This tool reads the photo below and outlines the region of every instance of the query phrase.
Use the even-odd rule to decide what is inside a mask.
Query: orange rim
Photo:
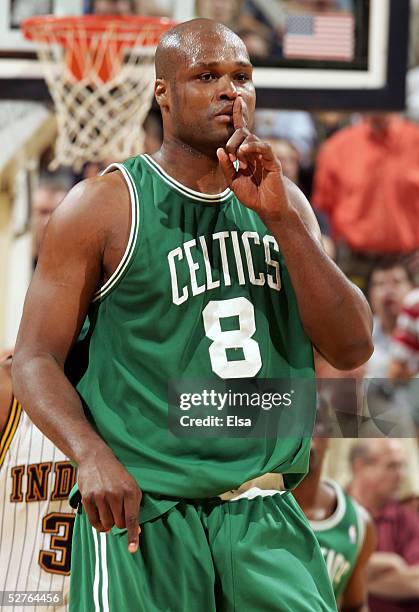
[[[135,36],[142,28],[150,32],[150,36],[144,38],[144,45],[152,45],[153,37],[156,45],[164,32],[176,25],[175,21],[163,18],[136,15],[130,16],[92,15],[57,17],[53,15],[45,15],[28,18],[22,22],[21,28],[26,38],[39,42],[51,40],[51,36],[65,45],[68,35],[71,34],[72,40],[77,39],[78,34],[85,39],[92,38],[105,32],[111,30],[116,36],[120,35],[127,46],[137,44]],[[128,34],[133,34],[133,39],[124,38]]]
[[[123,63],[123,48],[138,47],[156,47],[162,35],[177,23],[172,20],[146,16],[128,16],[94,15],[59,17],[51,15],[31,17],[22,22],[21,27],[25,37],[37,43],[49,45],[59,43],[64,49],[65,62],[70,72],[77,81],[87,77],[92,77],[106,83],[117,74]]]

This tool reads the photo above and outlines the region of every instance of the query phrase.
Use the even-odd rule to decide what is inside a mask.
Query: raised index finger
[[[233,107],[233,125],[235,130],[242,128],[247,128],[247,121],[245,115],[245,105],[243,100],[241,96],[237,96],[234,102]]]

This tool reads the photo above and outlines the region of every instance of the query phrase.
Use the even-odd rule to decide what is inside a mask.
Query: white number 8
[[[213,341],[209,348],[210,359],[213,372],[223,379],[232,378],[244,378],[256,376],[262,365],[262,361],[258,343],[252,337],[256,331],[255,317],[253,304],[246,298],[240,297],[221,301],[210,301],[202,312],[206,336]],[[237,315],[239,319],[239,329],[227,331],[221,330],[220,319]],[[243,351],[244,359],[228,361],[226,349],[239,349]]]

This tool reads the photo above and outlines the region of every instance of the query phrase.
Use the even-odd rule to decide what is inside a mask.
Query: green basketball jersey
[[[282,472],[288,487],[295,485],[307,470],[310,437],[286,437],[286,431],[275,437],[178,438],[168,429],[168,380],[224,380],[290,378],[314,378],[312,347],[300,322],[295,295],[276,241],[256,214],[241,204],[229,188],[219,195],[206,195],[187,188],[169,176],[151,157],[143,155],[112,166],[108,170],[119,169],[126,181],[131,199],[131,232],[125,254],[116,271],[95,296],[89,316],[90,321],[88,366],[78,385],[87,416],[102,437],[153,501],[142,514],[143,521],[174,503],[173,499],[211,497],[234,488],[246,481],[267,472]],[[315,412],[315,396],[295,414],[296,420],[305,421],[311,433]]]
[[[337,498],[337,505],[333,515],[322,521],[309,521],[314,531],[324,557],[332,584],[336,599],[344,592],[356,564],[364,540],[366,511],[335,482],[325,478],[324,482],[334,490]]]

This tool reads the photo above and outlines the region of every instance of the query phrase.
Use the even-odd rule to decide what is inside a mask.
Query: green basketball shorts
[[[125,531],[113,530],[109,533],[99,533],[91,527],[83,509],[77,514],[73,538],[70,596],[70,612],[274,612],[327,612],[336,610],[334,596],[320,548],[302,512],[290,492],[226,501],[215,498],[204,500],[183,500],[163,515],[142,525],[139,551],[133,555],[127,551],[127,536]]]

